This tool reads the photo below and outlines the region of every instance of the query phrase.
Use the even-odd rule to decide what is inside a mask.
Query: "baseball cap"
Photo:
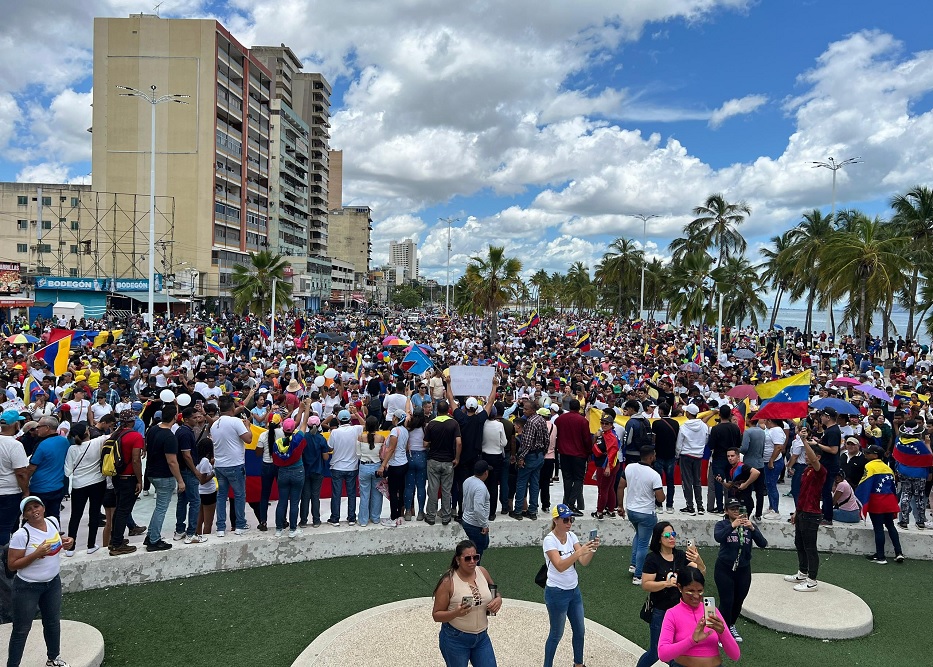
[[[140,411],[144,408],[143,407],[142,403],[138,401],[135,401],[131,403],[131,409],[134,411]]]
[[[689,404],[684,407],[684,412],[696,416],[699,412],[699,407],[694,404]]]
[[[478,403],[477,399],[473,397],[470,397],[466,399],[465,405],[466,409],[472,409],[474,410],[478,408]]]
[[[31,495],[21,500],[19,507],[20,507],[20,512],[23,513],[25,509],[26,505],[32,502],[37,502],[45,507],[44,503],[40,497],[33,495]]]
[[[561,503],[554,506],[551,513],[553,518],[572,518],[574,515],[572,510],[565,504]]]
[[[550,408],[551,412],[557,412],[561,409],[559,405],[555,403],[551,403]]]
[[[405,411],[400,409],[397,409],[391,412],[390,411],[390,416],[394,417],[400,421],[404,421],[407,417],[407,413]]]
[[[474,465],[473,473],[478,476],[483,474],[492,469],[491,465],[487,461],[480,459]]]
[[[742,507],[742,503],[736,498],[731,498],[725,502],[725,509],[733,508]]]
[[[0,423],[9,425],[16,423],[20,421],[25,421],[25,419],[20,413],[15,410],[10,409],[3,411],[0,415]]]
[[[294,419],[290,418],[286,418],[282,423],[283,429],[287,432],[294,432],[296,425]]]
[[[338,414],[338,420],[343,423],[344,422],[349,422],[351,418],[351,413],[347,410],[341,410]]]
[[[826,407],[821,410],[821,414],[825,415],[833,419],[836,419],[838,415],[837,410],[831,407]]]
[[[884,449],[879,445],[874,444],[866,448],[865,452],[872,454],[880,458],[884,455]]]

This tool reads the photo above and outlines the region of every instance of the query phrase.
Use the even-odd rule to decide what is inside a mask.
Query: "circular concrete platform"
[[[324,632],[295,660],[292,667],[345,667],[363,665],[370,667],[397,667],[401,665],[418,665],[422,667],[444,667],[438,646],[439,624],[432,620],[431,613],[434,601],[430,598],[414,598],[381,606],[361,612],[338,623]],[[497,616],[489,618],[489,633],[498,664],[510,667],[539,667],[542,663],[549,622],[544,604],[506,599]],[[636,665],[643,649],[604,626],[587,619],[584,654],[587,664],[597,666],[630,667]],[[568,622],[554,664],[572,664],[571,629]]]
[[[794,584],[784,581],[783,575],[768,573],[757,573],[752,576],[751,589],[740,614],[761,625],[781,632],[823,639],[852,639],[870,634],[873,627],[873,616],[870,608],[860,597],[844,589],[821,581],[816,592],[797,592],[793,590]]]
[[[83,623],[67,620],[61,620],[61,657],[72,667],[100,667],[104,658],[104,640],[101,633],[94,627]],[[47,659],[47,653],[43,633],[41,620],[35,620],[28,637],[22,661],[22,665],[44,665]],[[5,647],[9,645],[13,624],[2,624],[0,628],[0,645]]]

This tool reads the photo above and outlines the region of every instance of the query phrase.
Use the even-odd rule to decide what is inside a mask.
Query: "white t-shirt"
[[[53,518],[45,518],[47,530],[43,531],[31,526],[21,528],[12,535],[9,548],[16,549],[24,549],[26,557],[36,551],[41,544],[47,543],[51,546],[51,550],[45,557],[37,559],[25,567],[17,571],[17,576],[26,582],[49,582],[60,572],[60,561],[62,546],[62,539],[58,528],[57,520]]]
[[[578,577],[575,567],[571,567],[563,572],[558,572],[547,556],[548,551],[555,550],[559,552],[560,560],[564,560],[572,555],[579,540],[574,532],[568,532],[566,542],[562,544],[552,531],[543,540],[543,549],[547,565],[547,585],[564,590],[574,590],[578,584]]]
[[[89,413],[90,403],[87,399],[79,401],[75,400],[69,401],[66,403],[69,407],[71,412],[71,422],[76,423],[82,421],[86,421]]]
[[[359,467],[359,459],[357,453],[357,440],[364,430],[362,425],[343,425],[331,431],[328,444],[334,450],[330,460],[331,470],[344,471],[356,471]]]
[[[390,435],[395,435],[397,439],[395,450],[392,457],[389,462],[389,466],[399,466],[406,465],[408,461],[406,448],[409,440],[409,430],[403,426],[396,426],[391,430]]]
[[[764,461],[766,465],[771,458],[775,445],[784,445],[786,441],[786,433],[781,427],[771,427],[766,430],[765,437],[765,441],[763,453]]]
[[[113,408],[106,402],[102,404],[98,403],[94,403],[90,408],[92,415],[93,413],[95,423],[100,420],[104,416],[113,412]]]
[[[262,459],[263,463],[273,464],[273,461],[271,455],[271,451],[268,446],[268,437],[269,433],[268,429],[264,429],[258,438],[257,447],[263,449]]]
[[[15,476],[14,469],[27,468],[28,462],[23,445],[20,441],[11,436],[0,435],[0,495],[10,495],[22,492]]]
[[[199,483],[198,490],[199,494],[209,495],[217,490],[216,479],[212,478],[205,483]],[[199,473],[206,474],[213,474],[214,470],[214,467],[207,458],[202,458],[196,468]]]
[[[211,437],[214,443],[215,467],[227,467],[245,465],[245,444],[239,437],[249,431],[241,419],[228,415],[221,415],[211,428]]]
[[[650,466],[637,463],[626,466],[624,473],[626,481],[625,506],[626,510],[646,514],[655,514],[655,490],[663,488],[661,478],[658,472]]]
[[[111,437],[108,435],[101,435],[83,444],[70,446],[67,453],[64,468],[65,474],[72,477],[72,488],[83,488],[105,480],[101,470],[101,446]]]
[[[409,437],[408,448],[410,452],[425,451],[424,442],[424,432],[423,427],[419,427],[409,432]]]

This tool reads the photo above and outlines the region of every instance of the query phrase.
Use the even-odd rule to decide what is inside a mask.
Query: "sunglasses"
[[[574,521],[574,517],[567,517],[565,518],[561,518],[562,522],[567,523],[571,523],[571,525]]]
[[[461,556],[461,559],[468,562],[477,562],[481,559],[479,555],[464,555],[466,556]]]
[[[676,538],[677,534],[675,531],[666,531],[662,533],[662,537],[667,538]]]

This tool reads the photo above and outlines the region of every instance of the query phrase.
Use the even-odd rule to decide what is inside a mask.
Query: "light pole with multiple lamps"
[[[640,298],[640,306],[638,318],[641,318],[644,310],[644,293],[645,277],[646,259],[644,255],[646,248],[646,235],[647,221],[650,219],[659,217],[658,215],[652,214],[648,215],[644,214],[631,214],[629,216],[642,220],[643,224],[643,257],[641,273]]]
[[[832,170],[832,222],[835,223],[836,201],[836,172],[840,169],[848,165],[861,163],[862,161],[860,157],[849,158],[841,161],[837,161],[832,157],[828,157],[826,161],[815,161],[811,162],[811,168],[826,168]]]
[[[149,242],[148,265],[148,299],[149,327],[150,331],[154,331],[154,293],[155,271],[154,266],[155,206],[156,118],[156,105],[168,102],[187,104],[188,95],[176,94],[157,96],[157,86],[151,85],[149,93],[125,86],[117,86],[118,89],[126,91],[121,96],[135,97],[151,104],[151,143],[149,213]]]
[[[439,222],[445,222],[448,227],[447,258],[447,270],[445,308],[446,314],[448,317],[450,313],[450,270],[451,244],[451,228],[453,223],[459,221],[459,218],[438,218]]]

